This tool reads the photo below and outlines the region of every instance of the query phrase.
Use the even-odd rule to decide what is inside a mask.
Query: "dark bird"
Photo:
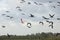
[[[11,20],[13,17],[10,17]]]
[[[7,26],[2,26],[4,28]]]
[[[39,3],[39,5],[44,5],[41,3]]]
[[[32,14],[30,14],[30,17],[34,17],[34,15]]]
[[[56,36],[60,36],[60,33],[56,33]]]
[[[45,19],[50,19],[48,18],[47,18],[43,16],[41,16]]]
[[[10,35],[8,34],[7,35],[10,39]]]
[[[59,3],[60,5],[60,2],[56,2]]]
[[[54,8],[56,8],[56,6],[51,6]]]
[[[45,22],[50,22],[48,20]]]
[[[56,5],[59,6],[60,6],[60,5]]]
[[[21,3],[24,3],[25,1],[26,0],[21,0],[20,4]]]
[[[33,2],[37,5],[39,4],[37,2]]]
[[[49,3],[52,3],[52,1],[49,1]]]
[[[53,18],[55,14],[51,15],[52,14],[49,14],[50,18]]]
[[[21,23],[25,23],[24,22],[21,17]]]
[[[48,26],[51,27],[53,30],[53,25],[52,24]]]
[[[30,28],[31,28],[31,23],[27,23],[27,27]]]
[[[10,17],[8,14],[6,17]]]
[[[48,22],[51,23],[53,26],[53,22],[51,21]]]
[[[60,18],[57,18],[57,20],[60,20]]]
[[[26,1],[24,0],[20,0],[24,2]]]
[[[26,14],[22,13],[20,14],[24,15]]]
[[[39,24],[42,23],[40,24],[44,25],[44,23],[40,21]]]
[[[7,14],[2,14],[4,16]]]
[[[28,4],[31,4],[31,2],[28,2]]]
[[[20,8],[18,5],[16,8]]]
[[[8,13],[11,11],[6,11]]]
[[[48,26],[51,27],[53,30],[53,22],[51,21],[45,21],[47,22],[51,25]]]
[[[45,21],[47,22],[52,25],[53,25],[53,21]]]
[[[19,8],[18,10],[21,11],[23,10]]]

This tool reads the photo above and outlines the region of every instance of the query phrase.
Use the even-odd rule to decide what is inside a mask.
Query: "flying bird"
[[[24,2],[26,1],[24,0],[20,0]]]
[[[49,1],[49,3],[52,3],[52,1]]]
[[[49,21],[49,24],[50,22],[53,26],[53,21]]]
[[[6,11],[8,13],[11,11]]]
[[[48,20],[50,18],[43,17],[45,16],[42,16],[43,18]]]
[[[56,5],[59,6],[60,6],[60,5]]]
[[[49,22],[47,19],[46,22]]]
[[[10,39],[10,35],[8,34],[7,35]]]
[[[28,2],[28,4],[31,4],[31,2]]]
[[[39,5],[44,5],[41,3],[39,3]]]
[[[7,14],[2,14],[4,16]]]
[[[22,13],[20,14],[24,15],[26,14]]]
[[[39,24],[42,23],[40,24],[44,25],[44,23],[40,21]]]
[[[23,10],[19,8],[18,10],[21,11]]]
[[[51,25],[48,26],[51,27],[53,30],[53,22],[51,21],[45,21],[47,22]]]
[[[11,20],[13,17],[10,17]]]
[[[35,1],[34,4],[38,5],[37,1],[36,3]]]
[[[10,17],[8,14],[6,17]]]
[[[21,3],[24,3],[25,1],[26,0],[21,0],[20,4]]]
[[[27,27],[30,28],[31,28],[31,23],[27,23]]]
[[[7,26],[2,26],[4,28]]]
[[[18,5],[16,8],[20,8]]]
[[[56,2],[59,3],[60,5],[60,2]]]
[[[57,18],[57,20],[60,20],[60,18]]]
[[[51,15],[52,14],[49,14],[50,18],[53,18],[55,14]]]
[[[30,17],[34,17],[34,15],[32,14],[30,14]]]
[[[51,6],[54,8],[56,8],[56,6]]]
[[[22,19],[21,17],[21,23],[24,23]]]
[[[53,30],[53,25],[52,24],[48,26],[51,27]]]

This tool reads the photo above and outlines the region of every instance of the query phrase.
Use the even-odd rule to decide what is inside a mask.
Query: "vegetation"
[[[11,35],[4,35],[0,36],[0,40],[60,40],[60,33],[50,33],[52,32],[47,33],[41,32],[43,33],[38,33],[29,35],[23,36]]]

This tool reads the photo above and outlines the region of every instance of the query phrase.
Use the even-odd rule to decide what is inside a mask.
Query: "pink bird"
[[[24,23],[22,19],[21,17],[21,23]]]

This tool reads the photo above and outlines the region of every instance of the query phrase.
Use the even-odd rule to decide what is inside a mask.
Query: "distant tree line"
[[[0,40],[60,40],[60,33],[50,33],[52,32],[47,33],[41,32],[43,33],[39,33],[28,35],[24,35],[20,36],[14,35],[8,35],[10,34],[0,36]]]

